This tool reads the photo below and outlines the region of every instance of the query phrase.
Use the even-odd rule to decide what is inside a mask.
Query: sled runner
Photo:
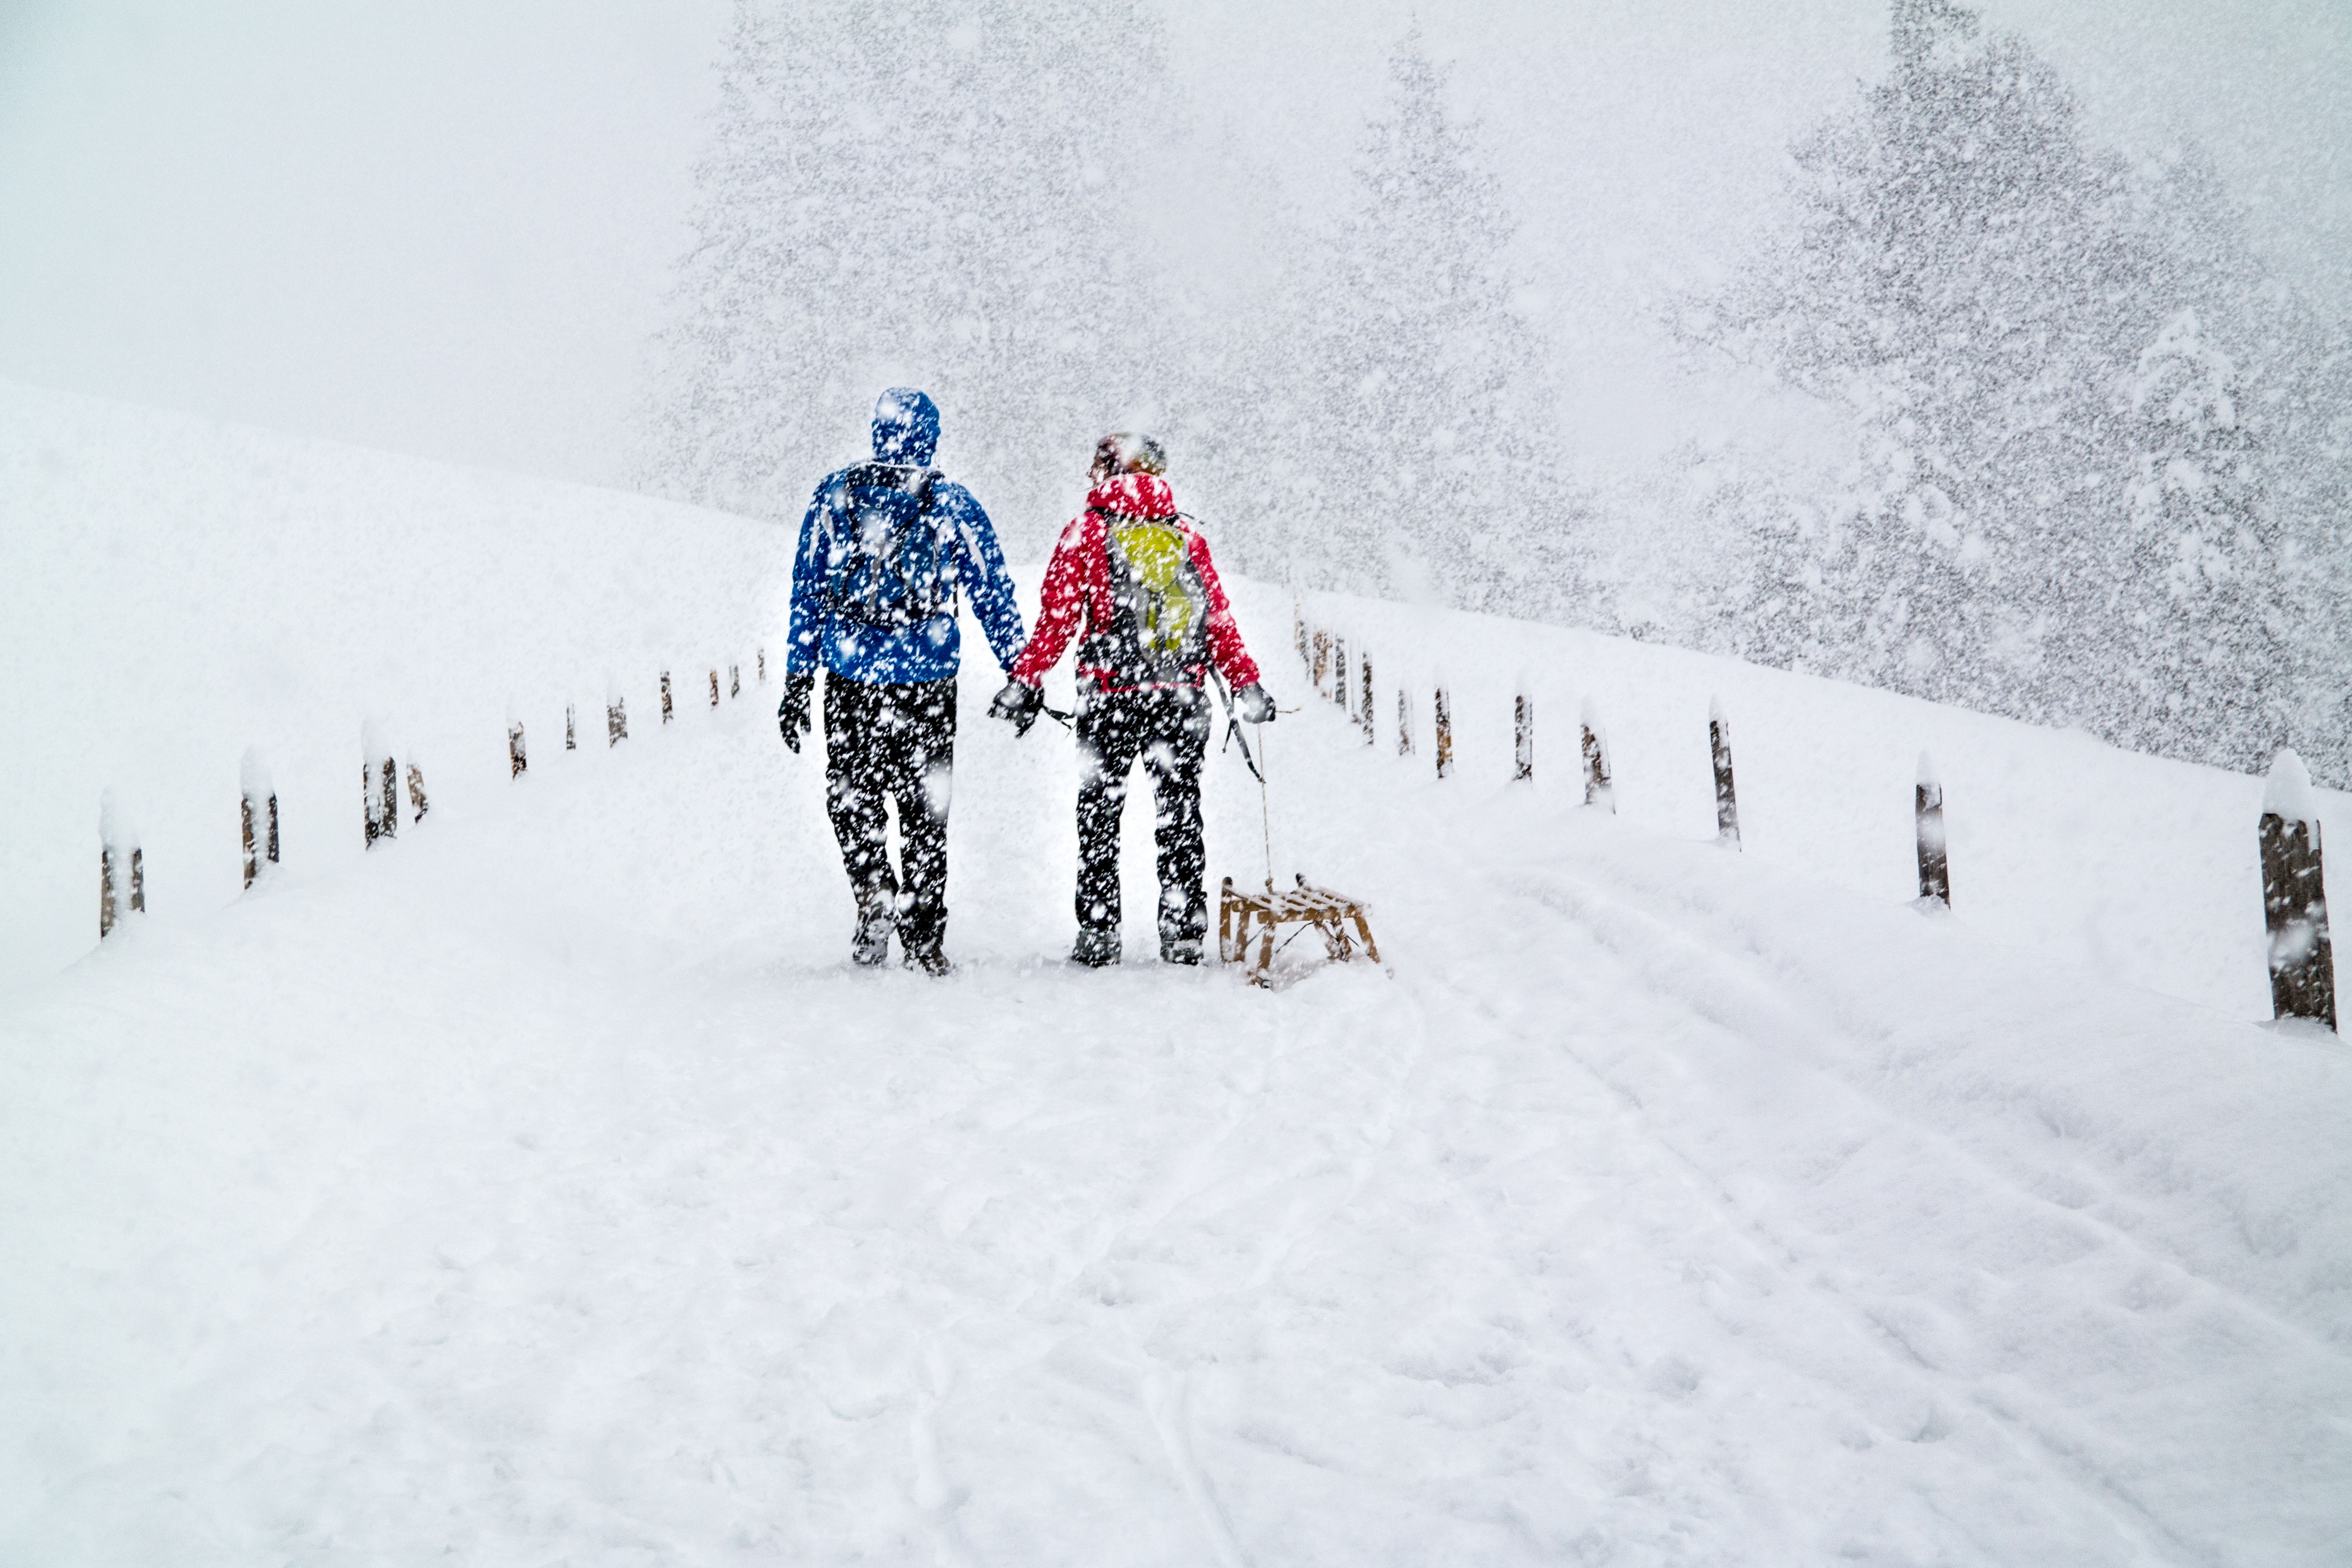
[[[1363,904],[1344,895],[1307,884],[1300,873],[1296,889],[1276,892],[1269,880],[1265,893],[1237,892],[1230,877],[1223,880],[1220,921],[1220,954],[1223,963],[1247,962],[1253,921],[1257,922],[1258,952],[1247,976],[1253,984],[1269,985],[1278,928],[1285,923],[1314,929],[1323,940],[1328,958],[1333,962],[1349,962],[1359,939],[1366,957],[1376,964],[1381,962]],[[1347,928],[1351,922],[1356,935],[1351,938]]]

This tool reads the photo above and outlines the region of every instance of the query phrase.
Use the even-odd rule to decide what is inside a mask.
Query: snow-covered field
[[[1290,713],[1269,732],[1276,864],[1368,897],[1391,973],[1333,968],[1267,994],[1221,971],[1067,969],[1074,775],[1066,735],[986,723],[991,671],[968,668],[951,857],[950,979],[847,970],[847,904],[810,757],[776,742],[772,685],[655,723],[652,671],[726,658],[781,609],[772,534],[705,514],[156,421],[157,465],[122,445],[140,417],[11,394],[0,462],[24,471],[26,420],[83,443],[70,493],[107,504],[108,544],[0,529],[15,559],[42,562],[43,677],[154,653],[90,612],[126,591],[190,644],[150,731],[86,733],[146,710],[103,682],[11,701],[9,867],[41,866],[61,831],[73,879],[11,882],[10,931],[70,923],[65,958],[89,943],[96,774],[147,807],[152,914],[89,956],[20,966],[0,1023],[0,1560],[42,1563],[485,1562],[2321,1563],[2344,1561],[2352,1500],[2352,1058],[2335,1037],[2266,1025],[2252,854],[2257,782],[2117,754],[2066,736],[1649,647],[1383,605],[1317,605],[1376,653],[1381,745],[1306,693],[1280,595],[1244,586],[1243,621]],[[361,709],[422,736],[450,781],[424,825],[362,856],[352,784]],[[220,620],[287,615],[289,659],[400,605],[415,654],[295,687],[242,672]],[[503,783],[503,703],[513,695],[537,735],[607,654],[630,688],[632,739],[569,753],[535,738],[529,776]],[[235,754],[272,734],[289,860],[254,895],[235,893]],[[1907,795],[1919,747],[1936,749],[1951,800],[1956,915],[1911,908]],[[137,526],[309,515],[319,575],[240,600],[253,530],[169,545]],[[1461,717],[1457,777],[1394,753],[1391,680],[1445,660]],[[1260,876],[1256,786],[1231,757],[1210,768],[1212,875]],[[1748,852],[1714,847],[1703,721],[1709,691],[1732,712]],[[1588,690],[1612,724],[1620,816],[1581,808],[1570,721]],[[445,598],[351,567],[349,517],[416,521],[402,571],[447,576]],[[1523,663],[1538,695],[1538,782],[1508,784],[1508,690]],[[216,784],[181,784],[139,760],[224,730]],[[566,595],[490,614],[557,569],[596,588],[584,632]],[[1129,888],[1150,875],[1148,812],[1129,816]]]

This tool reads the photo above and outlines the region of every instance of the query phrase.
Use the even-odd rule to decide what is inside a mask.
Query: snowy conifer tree
[[[1862,441],[1848,492],[1818,526],[1777,533],[1764,578],[1806,584],[1821,670],[2025,718],[2082,724],[2119,742],[2251,766],[2294,724],[2265,693],[2295,685],[2297,651],[2282,635],[2300,585],[2270,474],[2297,439],[2252,416],[2263,398],[2306,380],[2307,337],[2287,322],[2218,188],[2193,157],[2153,180],[2085,144],[2067,86],[2016,37],[1978,38],[1975,16],[1940,0],[1894,0],[1891,74],[1798,145],[1794,225],[1716,305],[1700,335],[1769,365],[1790,384],[1850,410]]]
[[[1387,111],[1370,122],[1355,172],[1356,203],[1334,231],[1307,251],[1278,329],[1268,336],[1258,395],[1266,408],[1256,503],[1276,521],[1265,547],[1316,584],[1350,590],[1554,616],[1580,602],[1574,552],[1581,506],[1557,462],[1557,423],[1534,336],[1513,302],[1512,223],[1496,180],[1480,163],[1473,130],[1448,116],[1443,76],[1414,32],[1391,52]]]
[[[1101,426],[1156,370],[1158,315],[1129,208],[1128,149],[1163,108],[1157,23],[1125,0],[811,1],[742,0],[726,60],[713,144],[699,170],[695,247],[681,267],[677,322],[664,338],[651,487],[732,510],[796,519],[809,489],[826,469],[861,455],[872,396],[893,382],[926,386],[946,415],[941,459],[977,491],[1014,547],[1043,548],[1069,481],[1081,477]]]

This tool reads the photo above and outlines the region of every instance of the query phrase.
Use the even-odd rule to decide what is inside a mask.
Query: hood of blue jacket
[[[872,422],[873,454],[877,461],[922,467],[929,466],[940,437],[940,416],[936,405],[922,392],[915,388],[895,387],[885,391],[877,401]]]

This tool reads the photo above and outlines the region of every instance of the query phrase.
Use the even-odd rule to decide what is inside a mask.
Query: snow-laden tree
[[[925,386],[944,409],[942,460],[981,496],[1015,547],[1041,550],[1106,421],[1149,394],[1166,347],[1150,260],[1133,219],[1130,151],[1167,109],[1158,22],[1142,5],[1113,0],[741,0],[724,64],[712,143],[698,171],[694,247],[681,266],[674,324],[661,341],[649,484],[667,492],[751,513],[794,517],[824,470],[860,455],[872,396],[894,382]]]
[[[2124,386],[2124,405],[2137,464],[2129,494],[2128,549],[2116,581],[2116,603],[2127,619],[2135,689],[2131,711],[2114,715],[2109,727],[2142,744],[2160,744],[2168,731],[2198,734],[2222,756],[2257,759],[2287,733],[2294,653],[2286,630],[2293,597],[2278,545],[2256,442],[2243,405],[2245,386],[2232,358],[2207,337],[2193,309],[2184,308],[2160,328]],[[2271,671],[2270,682],[2241,680],[2246,671]]]
[[[2316,579],[2312,517],[2280,481],[2326,422],[2284,405],[2339,406],[2343,383],[2315,375],[2308,326],[2264,277],[2216,182],[2193,153],[2149,174],[2087,144],[2067,85],[2018,37],[1979,35],[1974,15],[1939,0],[1894,0],[1892,70],[1794,148],[1793,221],[1701,318],[1697,335],[1768,366],[1788,382],[1848,411],[1859,437],[1853,472],[1817,525],[1764,536],[1759,577],[1803,586],[1804,605],[1770,653],[1828,672],[2041,721],[2079,723],[2122,742],[2247,767],[2311,722],[2310,638],[2300,613]]]
[[[1284,569],[1313,585],[1548,615],[1578,604],[1576,549],[1583,506],[1558,463],[1558,426],[1538,340],[1514,301],[1513,219],[1476,147],[1475,130],[1447,112],[1444,74],[1413,32],[1392,51],[1385,110],[1370,121],[1353,173],[1354,202],[1332,230],[1302,246],[1275,314],[1254,335],[1254,364],[1242,384],[1255,415],[1233,434],[1233,454],[1254,485],[1247,504],[1264,521],[1249,540],[1254,566]]]

